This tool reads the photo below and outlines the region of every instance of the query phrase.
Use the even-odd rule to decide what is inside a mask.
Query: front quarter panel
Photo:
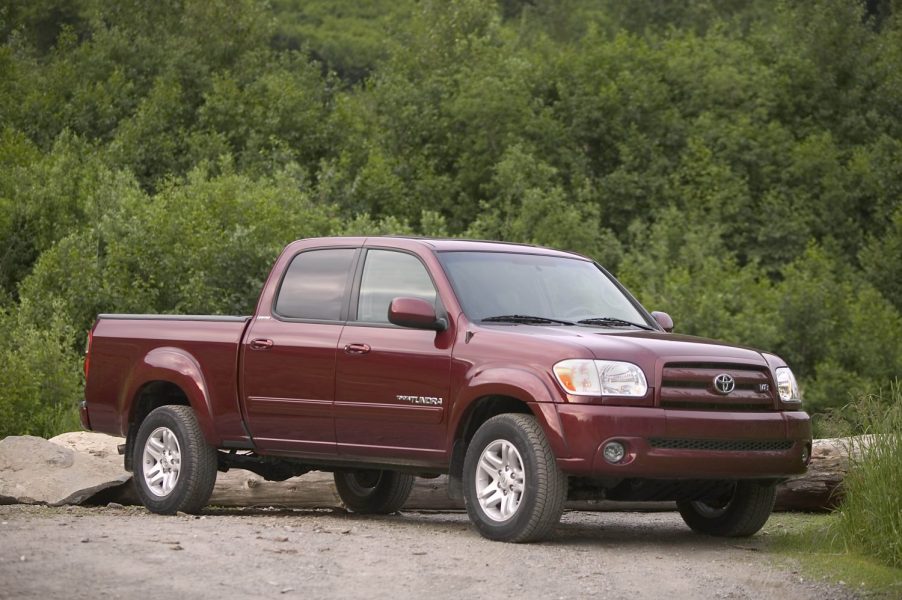
[[[475,369],[464,378],[464,383],[454,403],[451,416],[452,429],[459,432],[464,425],[470,410],[479,399],[490,397],[504,397],[513,398],[526,404],[539,421],[556,456],[565,456],[569,454],[563,434],[563,428],[553,403],[560,401],[560,395],[551,381],[546,381],[533,371],[518,366],[497,366],[483,369]]]

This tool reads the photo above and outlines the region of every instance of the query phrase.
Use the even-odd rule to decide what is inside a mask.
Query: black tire
[[[342,501],[348,509],[356,513],[365,514],[389,514],[399,510],[409,497],[415,480],[414,476],[396,471],[359,469],[361,470],[341,470],[334,473],[335,486]]]
[[[502,414],[489,419],[479,428],[468,446],[463,469],[464,496],[469,518],[481,535],[491,540],[522,543],[539,541],[548,537],[560,520],[567,494],[567,477],[560,471],[544,432],[533,416],[524,414]],[[506,451],[513,468],[505,466],[504,451]],[[489,465],[501,467],[496,474],[488,469]],[[484,502],[480,502],[480,489],[484,496]],[[516,453],[511,453],[510,446],[516,449]]]
[[[677,501],[677,507],[685,523],[696,532],[719,537],[748,537],[759,531],[764,525],[772,512],[776,496],[776,484],[769,482],[739,481],[734,486],[731,494],[716,502],[688,501]]]
[[[134,478],[138,495],[145,507],[157,514],[197,513],[206,505],[212,493],[217,473],[217,450],[206,443],[192,409],[188,406],[168,405],[153,410],[142,422],[137,434],[133,450]],[[160,441],[164,435],[171,435],[168,439],[170,450],[168,457],[165,449],[161,451]],[[169,476],[168,483],[152,484],[153,480]],[[153,436],[156,443],[148,447],[149,439]],[[177,449],[178,460],[176,460],[172,449]],[[160,459],[155,458],[151,453],[160,454]]]

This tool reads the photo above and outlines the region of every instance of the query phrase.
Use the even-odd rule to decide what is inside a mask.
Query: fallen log
[[[234,469],[219,475],[209,504],[222,507],[279,506],[294,508],[341,508],[342,504],[334,486],[331,473],[313,472],[281,482],[270,482],[257,475],[243,470]],[[846,439],[814,440],[811,463],[806,474],[791,478],[778,486],[776,510],[826,511],[835,508],[841,500],[843,478],[848,470],[850,448],[861,446],[862,440],[854,444]],[[409,510],[460,510],[464,508],[462,502],[454,501],[447,497],[447,478],[443,476],[433,479],[418,478],[405,508]],[[91,432],[73,432],[54,437],[50,441],[121,465],[122,459],[115,448],[123,439]],[[577,501],[567,503],[567,508],[577,510],[673,510],[673,502],[639,503],[600,501]],[[132,481],[128,483],[105,491],[100,500],[131,504],[138,504]]]
[[[860,436],[853,438],[834,438],[813,440],[811,459],[807,473],[792,477],[778,486],[775,510],[788,511],[829,511],[839,506],[843,496],[843,481],[849,469],[850,457],[857,458],[872,438],[868,436]]]

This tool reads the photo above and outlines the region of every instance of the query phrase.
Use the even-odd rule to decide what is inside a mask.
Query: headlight
[[[801,397],[799,388],[796,380],[790,368],[786,367],[778,367],[775,371],[777,387],[780,398],[782,402],[801,402]]]
[[[568,359],[554,365],[553,370],[560,385],[570,394],[585,396],[618,396],[641,397],[646,394],[648,388],[644,372],[636,365],[628,362],[581,359]]]

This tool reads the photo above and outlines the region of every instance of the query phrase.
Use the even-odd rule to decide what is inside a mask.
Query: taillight
[[[90,355],[93,336],[93,327],[89,332],[86,348],[84,362],[84,371],[85,381],[87,381],[90,365]]]

